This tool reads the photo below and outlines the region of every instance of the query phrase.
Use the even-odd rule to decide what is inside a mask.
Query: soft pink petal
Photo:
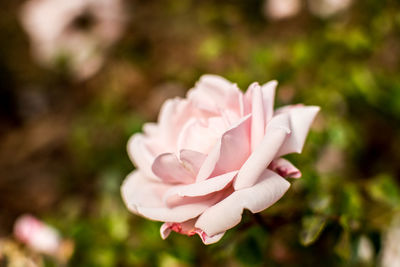
[[[239,116],[241,117],[246,116],[244,115],[249,113],[245,113],[245,98],[244,94],[239,94],[238,97],[239,107],[240,113],[239,111]]]
[[[251,115],[252,113],[251,126],[251,150],[254,151],[255,149],[261,142],[263,140],[265,127],[264,108],[263,97],[262,93],[261,88],[257,83],[253,83],[249,88],[252,92],[252,108]]]
[[[244,189],[242,188],[251,187],[256,182],[261,174],[275,157],[281,146],[285,140],[286,136],[290,133],[289,122],[289,114],[282,114],[272,118],[270,122],[266,128],[266,134],[262,141],[259,145],[253,152],[241,168],[235,181],[234,182],[234,186],[235,190]]]
[[[220,136],[228,129],[233,125],[237,123],[240,119],[240,117],[236,117],[232,118],[232,116],[236,116],[231,114],[230,114],[229,110],[222,112],[221,117],[217,116],[218,117],[211,117],[207,119],[207,127],[211,129],[216,135]],[[234,123],[231,122],[233,121]]]
[[[176,108],[180,100],[178,99],[168,99],[168,100],[164,102],[160,110],[158,118],[158,123],[160,130],[163,134],[164,143],[165,142],[170,142],[173,137],[171,136],[173,131],[174,123],[173,124],[174,116],[176,113]]]
[[[181,185],[175,186],[170,189],[166,192],[164,196],[164,200],[167,201],[170,197],[174,196],[187,197],[194,197],[207,195],[214,192],[219,191],[225,188],[233,179],[236,175],[238,171],[233,171],[231,172],[222,174],[222,175],[205,180],[193,184],[185,185]]]
[[[172,229],[172,223],[166,222],[168,223],[163,223],[161,227],[160,228],[160,234],[163,240],[164,238],[164,240],[168,237],[172,230],[171,227]]]
[[[267,123],[270,121],[273,116],[274,112],[273,107],[274,109],[274,103],[276,86],[278,85],[277,81],[273,80],[261,86],[262,93],[263,97],[264,113],[264,117]]]
[[[221,175],[220,174],[237,170],[239,170],[250,154],[250,125],[251,119],[250,114],[240,120],[236,125],[222,135],[221,142],[219,158],[217,162],[216,167],[211,176]]]
[[[204,211],[199,217],[195,225],[197,228],[201,229],[210,236],[211,236],[224,232],[238,224],[241,220],[243,209],[247,209],[254,213],[260,212],[273,204],[281,198],[288,189],[290,185],[285,179],[270,170],[267,169],[261,174],[259,179],[254,186],[236,191],[218,203]]]
[[[243,118],[234,126],[229,130],[223,134],[218,143],[214,147],[208,155],[198,173],[196,180],[198,182],[206,179],[210,177],[210,175],[216,176],[226,172],[238,170],[247,158],[250,152],[249,133],[250,115]]]
[[[316,106],[295,106],[292,108],[287,108],[280,114],[289,114],[290,118],[290,122],[291,128],[292,133],[287,138],[277,154],[277,156],[285,155],[291,153],[301,153],[303,146],[311,125],[320,108]]]
[[[196,182],[198,182],[207,179],[211,174],[215,168],[217,162],[219,158],[220,152],[221,142],[218,142],[207,156],[204,161],[196,177]]]
[[[172,186],[166,184],[148,179],[145,175],[138,171],[133,171],[124,181],[121,187],[121,191],[122,197],[128,209],[135,213],[138,213],[138,207],[141,206],[155,207],[166,206],[162,201],[162,197],[165,193]]]
[[[155,123],[145,123],[143,126],[143,131],[146,136],[154,136],[159,134],[160,132],[158,125]]]
[[[151,167],[155,157],[152,154],[146,145],[145,141],[145,137],[141,134],[134,134],[129,140],[127,146],[128,155],[137,168],[141,170],[147,177],[157,180],[159,180],[152,171]]]
[[[187,98],[191,100],[198,108],[207,110],[211,112],[218,113],[220,109],[224,109],[226,108],[240,112],[240,106],[239,99],[238,95],[242,94],[236,85],[221,77],[216,75],[203,75],[197,83],[196,82],[195,88],[190,90],[187,95]]]
[[[219,129],[215,127],[211,127],[205,122],[203,122],[195,118],[192,118],[186,122],[179,134],[177,145],[178,150],[185,149],[196,151],[206,154],[210,153],[209,152],[216,143],[220,137],[222,133],[218,131]],[[223,124],[222,118],[218,118],[220,123],[219,125]]]
[[[190,119],[192,115],[191,111],[193,110],[190,106],[190,102],[185,99],[181,99],[177,97],[177,98],[167,100],[162,106],[160,111],[158,120],[159,130],[161,132],[160,137],[162,138],[163,142],[167,148],[167,152],[174,152],[177,140],[178,134],[186,121]]]
[[[138,171],[133,171],[125,180],[121,188],[122,197],[129,210],[146,218],[159,221],[165,221],[182,222],[196,217],[202,213],[206,209],[220,200],[221,195],[217,194],[207,198],[207,197],[187,199],[183,198],[178,201],[178,205],[171,207],[168,206],[161,200],[166,191],[172,187],[162,183],[149,180]]]
[[[191,172],[190,169],[185,168],[184,166],[173,153],[165,153],[158,156],[154,161],[152,168],[153,173],[160,178],[166,183],[174,184],[178,183],[181,184],[188,184],[193,182],[196,174]]]
[[[272,161],[268,168],[275,172],[276,172],[281,176],[287,178],[300,178],[302,174],[301,173],[292,163],[287,160],[283,158],[279,158]]]
[[[213,244],[218,242],[224,236],[225,232],[219,233],[212,236],[208,236],[204,231],[200,230],[199,231],[201,232],[196,232],[201,238],[204,244],[207,245]]]
[[[213,195],[210,197],[178,198],[177,204],[170,206],[153,207],[139,206],[137,208],[138,213],[147,218],[158,221],[166,221],[181,222],[197,217],[209,207],[213,206],[216,203],[221,199],[221,195],[217,193],[218,194]]]
[[[180,159],[185,168],[189,170],[196,176],[199,171],[199,170],[203,164],[206,157],[206,155],[202,153],[196,151],[184,149],[180,151]]]

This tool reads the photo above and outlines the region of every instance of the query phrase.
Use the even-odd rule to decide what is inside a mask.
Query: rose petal
[[[154,136],[159,134],[160,132],[158,125],[155,123],[145,123],[143,126],[143,131],[146,136]]]
[[[263,96],[264,116],[266,124],[270,121],[273,116],[274,112],[273,108],[274,108],[275,91],[278,83],[277,81],[273,80],[261,86],[262,96]]]
[[[196,174],[191,172],[190,169],[185,168],[184,166],[173,153],[165,153],[158,156],[154,161],[152,166],[152,170],[154,174],[160,178],[166,183],[174,184],[179,183],[188,184],[194,182],[194,178]]]
[[[177,145],[178,151],[183,149],[187,149],[197,151],[206,154],[210,151],[220,137],[223,131],[222,129],[218,129],[209,125],[195,118],[192,118],[186,122],[179,134]],[[219,125],[223,124],[223,120],[219,117]]]
[[[281,146],[285,140],[286,136],[290,133],[289,115],[285,113],[272,118],[266,129],[266,134],[262,141],[249,157],[246,162],[242,166],[234,183],[235,190],[244,189],[242,188],[251,187],[255,183],[261,174],[275,157]]]
[[[121,187],[121,191],[122,197],[128,209],[135,213],[138,213],[138,206],[142,206],[145,205],[151,207],[155,207],[164,206],[164,203],[162,201],[162,197],[167,190],[171,188],[171,186],[157,181],[150,180],[139,171],[134,171],[130,173],[124,181]]]
[[[290,185],[285,179],[270,170],[266,169],[260,176],[260,178],[254,186],[236,191],[218,203],[204,211],[199,217],[195,225],[197,228],[201,229],[210,236],[212,236],[225,231],[237,225],[241,220],[243,209],[247,209],[254,213],[260,212],[273,204],[281,198],[288,189]]]
[[[180,159],[185,168],[190,170],[193,174],[197,175],[198,172],[204,162],[206,155],[202,153],[196,151],[184,149],[180,151]]]
[[[236,126],[234,126],[229,130],[223,134],[221,138],[221,142],[219,158],[216,164],[216,167],[211,176],[214,177],[214,176],[240,169],[244,162],[246,161],[250,154],[250,139],[249,135],[251,118],[249,114],[247,116],[241,119]]]
[[[290,123],[292,132],[290,136],[288,136],[284,143],[277,154],[277,157],[291,153],[301,153],[303,146],[311,125],[320,108],[316,106],[295,106],[292,108],[286,108],[286,110],[280,114],[289,114],[290,118]],[[278,112],[279,115],[279,109]]]
[[[205,180],[192,184],[175,186],[170,189],[165,193],[164,197],[164,201],[167,201],[170,197],[174,196],[187,197],[193,197],[202,196],[221,190],[227,186],[233,179],[236,175],[238,171],[232,171],[234,172],[225,173],[219,176],[215,177]]]
[[[206,209],[214,204],[222,197],[219,193],[207,198],[206,197],[189,199],[184,199],[180,201],[179,205],[173,207],[169,207],[162,201],[162,197],[171,186],[162,183],[149,180],[138,171],[133,171],[125,180],[121,188],[122,197],[129,210],[146,218],[158,221],[165,221],[182,222],[196,217],[202,213]]]
[[[261,88],[257,83],[253,83],[248,90],[250,90],[252,95],[252,108],[251,115],[252,113],[251,126],[251,150],[254,151],[255,149],[261,142],[263,140],[265,127],[264,108],[263,97],[262,93]]]
[[[146,176],[155,180],[159,180],[152,171],[151,167],[155,157],[152,154],[147,147],[145,143],[145,137],[141,134],[135,134],[130,138],[128,142],[127,147],[128,154],[131,160],[137,168],[141,170]]]
[[[203,75],[196,84],[194,89],[189,90],[187,97],[189,99],[199,108],[207,110],[214,113],[220,113],[220,107],[225,107],[228,109],[237,111],[239,114],[240,110],[240,106],[239,99],[238,95],[242,94],[236,85],[221,77],[216,75]]]
[[[273,160],[268,168],[276,172],[281,176],[287,178],[300,178],[302,174],[301,173],[292,163],[287,160],[283,158],[281,158]]]
[[[215,176],[219,175],[225,172],[229,172],[234,170],[238,170],[245,161],[250,153],[249,134],[250,115],[243,118],[234,126],[229,130],[223,134],[221,138],[208,155],[198,173],[196,180],[198,182],[206,179],[210,177],[210,175]]]
[[[214,170],[220,155],[221,146],[221,142],[218,142],[207,156],[204,161],[196,177],[196,183],[204,180],[208,178]]]
[[[155,207],[138,206],[137,209],[139,214],[150,219],[163,222],[167,221],[182,222],[194,218],[198,216],[208,208],[212,206],[216,203],[221,199],[221,194],[217,193],[211,197],[184,198],[179,199],[178,203],[172,206],[164,207]]]
[[[185,123],[187,121],[192,117],[191,111],[193,110],[190,106],[190,102],[185,99],[181,99],[177,97],[177,98],[167,100],[161,108],[158,119],[159,129],[162,134],[160,136],[166,146],[167,151],[163,152],[175,152],[175,148],[177,140],[178,134]]]
[[[163,223],[161,227],[160,228],[160,234],[163,240],[164,238],[164,240],[168,237],[172,230],[171,227],[172,229],[172,223],[168,222],[167,223]]]
[[[225,232],[219,233],[212,236],[208,236],[204,231],[200,230],[197,231],[199,232],[196,232],[201,238],[204,244],[206,245],[213,244],[219,241],[224,236]]]

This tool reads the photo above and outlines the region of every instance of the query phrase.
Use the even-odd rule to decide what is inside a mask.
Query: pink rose
[[[57,66],[59,58],[67,57],[67,66],[71,72],[77,79],[85,79],[95,74],[101,66],[105,58],[105,55],[110,47],[119,39],[123,32],[126,19],[126,13],[124,9],[123,1],[119,0],[29,0],[22,6],[20,18],[23,27],[31,39],[32,54],[38,62],[44,66],[53,67]]]
[[[122,196],[129,210],[149,219],[165,222],[161,228],[161,236],[165,238],[173,231],[191,236],[197,233],[206,245],[219,241],[226,231],[238,224],[241,220],[243,209],[247,209],[254,213],[260,212],[278,201],[289,188],[290,184],[284,177],[298,178],[302,175],[299,170],[281,156],[291,153],[300,153],[311,124],[320,107],[296,105],[273,110],[276,81],[272,81],[261,86],[257,83],[251,84],[244,95],[235,84],[219,76],[205,75],[187,95],[185,99],[176,98],[166,101],[162,107],[157,123],[146,123],[143,128],[144,134],[135,134],[128,142],[128,152],[137,169],[126,178],[121,189]]]

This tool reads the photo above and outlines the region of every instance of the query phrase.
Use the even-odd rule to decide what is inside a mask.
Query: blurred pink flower
[[[32,250],[54,256],[58,253],[62,242],[62,240],[59,234],[55,229],[48,225],[40,221],[34,217],[30,215],[23,215],[16,220],[14,227],[14,234],[17,240],[18,240],[30,247]]]
[[[104,55],[112,44],[121,36],[124,26],[125,17],[121,0],[30,0],[22,7],[21,18],[22,24],[31,39],[31,44],[33,55],[38,62],[49,67],[53,67],[62,59],[66,60],[67,66],[72,73],[79,79],[84,79],[89,77],[99,70],[104,60]]]
[[[301,8],[301,0],[266,0],[264,3],[264,14],[270,18],[278,20],[280,19],[284,19],[292,17],[296,15],[300,12]]]
[[[308,0],[309,7],[311,12],[315,15],[323,18],[327,18],[339,13],[345,10],[352,4],[353,0]]]
[[[128,152],[137,169],[127,177],[121,188],[122,196],[129,210],[150,219],[165,222],[161,228],[161,234],[164,239],[173,231],[191,236],[197,233],[205,244],[217,242],[227,230],[238,224],[241,220],[243,209],[247,209],[254,213],[260,212],[273,204],[282,197],[291,184],[282,177],[301,177],[300,171],[289,162],[280,157],[289,153],[300,153],[312,122],[320,107],[297,105],[273,110],[276,81],[272,81],[261,86],[257,83],[251,84],[244,95],[235,84],[219,76],[205,75],[187,95],[185,99],[178,98],[167,100],[163,105],[157,123],[146,123],[143,128],[145,134],[134,134],[128,144]]]
[[[393,267],[400,266],[400,213],[397,213],[392,220],[391,224],[389,228],[386,232],[383,238],[383,242],[382,247],[380,258],[380,265],[378,266],[385,267]]]

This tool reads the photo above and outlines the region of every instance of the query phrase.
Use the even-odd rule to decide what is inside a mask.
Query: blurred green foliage
[[[1,235],[10,234],[13,219],[22,212],[32,212],[56,227],[66,236],[74,240],[76,247],[69,266],[289,266],[319,266],[322,261],[327,266],[374,266],[379,259],[383,240],[382,235],[400,206],[400,74],[400,2],[392,0],[356,1],[348,11],[327,19],[316,18],[304,10],[296,17],[283,21],[272,21],[262,16],[262,0],[196,1],[128,1],[131,17],[125,36],[115,47],[106,64],[96,76],[85,82],[73,82],[65,74],[39,68],[29,57],[28,41],[16,19],[16,14],[21,1],[12,1],[5,5],[13,12],[1,11],[0,23],[6,34],[1,37],[0,66],[2,106],[0,136],[6,145],[1,160],[15,150],[15,146],[6,144],[16,135],[23,144],[16,149],[21,152],[30,149],[28,154],[12,163],[2,165],[6,179],[0,183],[0,206],[5,212],[0,219]],[[186,237],[174,233],[165,241],[161,240],[158,222],[152,222],[130,214],[122,202],[118,189],[126,175],[134,168],[128,158],[125,147],[129,136],[140,130],[144,121],[155,120],[160,103],[168,96],[169,85],[183,94],[203,73],[215,73],[226,77],[244,89],[253,81],[266,82],[272,79],[279,80],[276,106],[299,102],[321,106],[321,112],[315,122],[302,154],[288,156],[302,172],[303,178],[292,181],[292,188],[276,205],[261,213],[261,220],[255,220],[250,213],[245,213],[241,224],[228,232],[219,243],[205,247],[197,237]],[[17,182],[31,184],[44,172],[41,163],[55,185],[42,187],[38,194],[58,193],[46,202],[35,202],[37,198],[23,199],[19,205],[14,204],[16,196],[25,194],[27,189]],[[22,97],[29,89],[44,99],[45,112],[38,112]],[[38,148],[30,133],[37,127],[44,126],[49,118],[51,125],[43,138],[51,140]],[[372,244],[372,259],[366,262],[357,255],[361,237]],[[60,128],[60,132],[52,139],[51,130]],[[47,259],[49,266],[55,265],[53,259]],[[15,191],[8,191],[7,180]],[[23,108],[28,108],[29,116],[24,115]]]

